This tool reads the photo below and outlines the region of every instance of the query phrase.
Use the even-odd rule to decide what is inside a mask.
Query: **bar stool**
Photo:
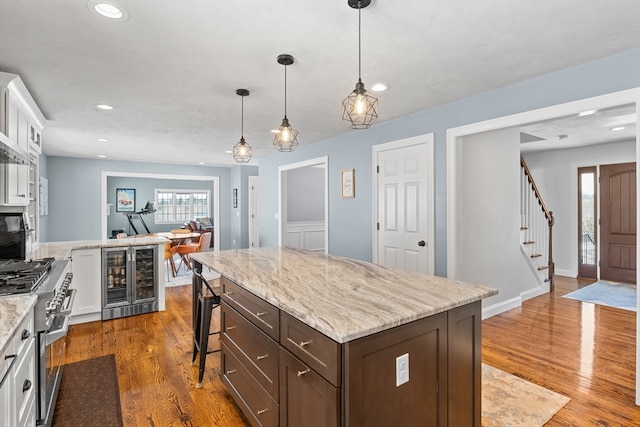
[[[211,333],[210,328],[213,309],[220,306],[220,294],[215,292],[206,279],[202,276],[201,272],[194,268],[192,281],[193,291],[193,323],[194,339],[192,366],[194,366],[198,353],[200,354],[199,361],[199,374],[196,388],[202,388],[202,383],[205,367],[206,356],[212,353],[219,352],[219,349],[208,351],[208,340],[210,335],[220,335],[220,329]]]

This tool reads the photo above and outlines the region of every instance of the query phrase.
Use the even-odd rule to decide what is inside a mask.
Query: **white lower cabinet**
[[[36,422],[35,404],[37,384],[35,364],[35,344],[33,310],[31,310],[10,339],[9,344],[1,356],[0,369],[0,378],[3,382],[0,388],[0,427],[34,427]]]
[[[72,324],[82,323],[97,320],[101,320],[102,303],[101,270],[102,266],[101,249],[96,248],[92,249],[81,249],[72,251],[72,268],[73,276],[72,285],[77,291],[72,310]]]

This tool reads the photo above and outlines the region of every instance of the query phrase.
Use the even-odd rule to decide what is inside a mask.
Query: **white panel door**
[[[379,221],[378,252],[378,263],[386,267],[400,269],[407,271],[429,273],[429,242],[431,238],[428,234],[428,211],[427,207],[428,193],[428,167],[427,163],[428,153],[426,143],[382,151],[378,152],[377,163],[379,168],[378,177],[378,217]]]

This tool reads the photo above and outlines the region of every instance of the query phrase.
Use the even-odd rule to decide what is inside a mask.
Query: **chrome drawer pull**
[[[261,355],[257,356],[256,360],[257,358],[257,360],[261,360],[266,358],[269,357],[269,354],[264,354],[266,355]]]
[[[232,326],[234,325],[230,326],[227,326],[225,329],[225,331],[230,331],[236,329],[236,326]]]
[[[236,369],[234,369],[226,371],[226,375],[228,375],[232,374],[236,372]]]
[[[259,317],[263,316],[267,314],[267,312],[258,312],[257,311],[256,316]]]
[[[314,341],[310,340],[308,341],[301,341],[299,344],[300,347],[304,347],[312,343]]]
[[[257,411],[257,415],[260,415],[265,413],[269,410],[267,409],[262,409],[264,410],[259,410]]]
[[[297,372],[297,376],[300,377],[308,373],[309,371],[310,373],[310,368],[307,368],[307,369],[303,371],[299,371]]]

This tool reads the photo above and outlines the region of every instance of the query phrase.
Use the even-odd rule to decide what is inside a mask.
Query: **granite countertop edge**
[[[334,281],[321,278],[316,281],[315,285],[324,284],[337,287],[317,292],[318,288],[307,284],[314,279],[314,274],[294,273],[290,265],[279,264],[273,261],[283,254],[293,254],[293,258],[306,257],[304,252],[273,248],[265,249],[266,257],[246,255],[260,266],[253,272],[245,260],[238,261],[242,266],[235,266],[233,252],[244,254],[261,254],[261,248],[248,250],[196,253],[191,257],[236,283],[248,291],[339,343],[344,343],[478,301],[499,293],[496,289],[481,285],[462,282],[436,276],[392,270],[362,261],[330,256],[330,269],[335,267],[333,260],[337,261],[337,269],[331,271],[331,277],[347,277],[342,287],[340,279]],[[269,278],[264,269],[273,269]],[[413,282],[412,288],[408,292],[404,288]],[[286,274],[279,274],[281,269],[286,270]],[[416,279],[420,281],[420,285],[415,285]],[[308,255],[317,259],[317,255]]]
[[[35,304],[37,300],[36,295],[19,295],[15,296],[4,296],[0,297],[0,353],[4,353],[7,348],[10,339],[20,324],[25,318],[27,314]]]
[[[69,258],[72,250],[118,247],[122,247],[146,245],[153,245],[162,244],[170,241],[163,237],[135,236],[123,238],[119,239],[85,240],[75,241],[68,241],[41,243],[32,251],[32,259],[38,259],[51,257],[57,259],[62,259]]]

